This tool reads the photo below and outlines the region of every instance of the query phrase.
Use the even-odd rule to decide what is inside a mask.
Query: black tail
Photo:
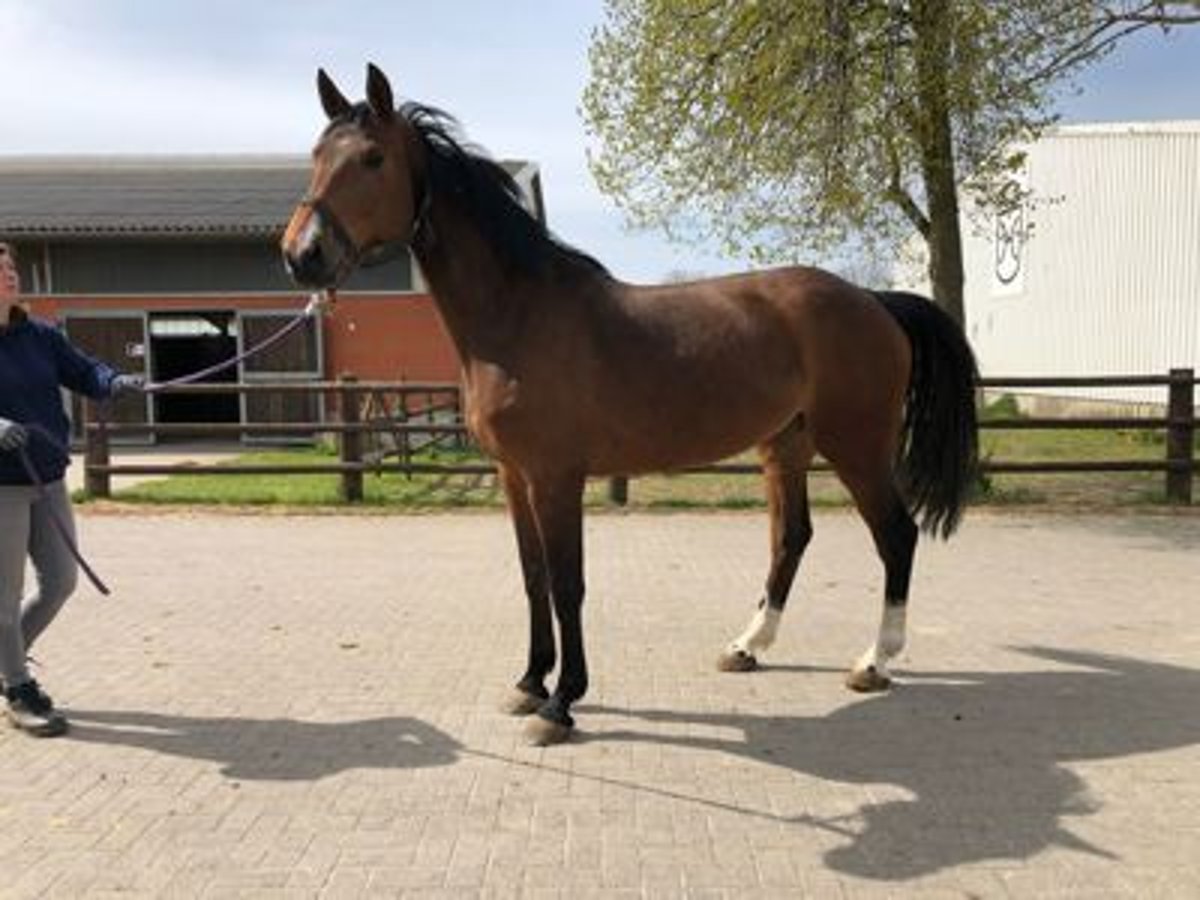
[[[920,516],[922,529],[945,538],[956,529],[978,466],[978,443],[975,396],[978,371],[974,355],[959,325],[932,301],[918,295],[900,292],[876,292],[876,296],[903,329],[911,342],[913,358],[899,460],[899,485],[914,516]]]

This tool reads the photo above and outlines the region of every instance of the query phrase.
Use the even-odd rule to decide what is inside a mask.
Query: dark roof
[[[305,155],[215,155],[205,156],[0,156],[0,237],[9,238],[202,235],[214,236],[273,235],[281,232],[308,184],[312,161]],[[529,165],[521,162],[503,163],[514,175]]]

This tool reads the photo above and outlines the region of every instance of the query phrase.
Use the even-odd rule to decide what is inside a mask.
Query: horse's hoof
[[[573,731],[572,726],[549,720],[539,715],[535,715],[528,720],[525,726],[524,733],[526,741],[529,746],[542,747],[564,743],[569,739]]]
[[[758,669],[758,663],[755,656],[740,649],[730,649],[721,654],[717,662],[718,670],[724,672],[749,672]]]
[[[886,691],[892,686],[892,679],[887,673],[872,665],[865,668],[852,670],[845,679],[846,686],[851,690],[862,693],[870,693]]]
[[[501,711],[511,716],[527,716],[536,712],[545,701],[545,698],[540,698],[515,687],[501,704]]]

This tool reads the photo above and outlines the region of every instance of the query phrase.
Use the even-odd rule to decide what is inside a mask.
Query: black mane
[[[537,274],[547,263],[557,260],[573,262],[607,275],[607,269],[593,257],[563,242],[551,234],[544,223],[528,211],[522,203],[520,189],[511,175],[498,163],[488,158],[477,148],[465,145],[458,135],[458,122],[442,110],[413,102],[402,104],[400,112],[414,128],[427,151],[429,163],[429,189],[434,193],[448,193],[459,197],[475,219],[482,232],[509,262],[525,274]]]
[[[578,265],[607,276],[609,271],[596,259],[556,238],[541,221],[522,205],[520,188],[512,177],[500,164],[485,156],[481,150],[464,142],[457,120],[444,111],[414,102],[406,102],[398,111],[413,127],[427,152],[428,168],[426,189],[433,195],[454,196],[474,219],[482,234],[499,253],[503,261],[522,274],[534,276],[542,272],[547,265],[556,261]],[[364,126],[374,114],[366,103],[359,103],[330,127],[345,123]]]

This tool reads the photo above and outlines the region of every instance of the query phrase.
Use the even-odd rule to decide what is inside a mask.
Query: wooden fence
[[[448,383],[360,382],[348,376],[336,382],[193,385],[169,389],[178,393],[321,393],[335,400],[329,422],[255,423],[119,424],[106,422],[89,403],[85,412],[85,488],[94,497],[109,497],[113,475],[230,474],[339,474],[341,498],[349,503],[363,499],[363,473],[478,475],[496,471],[490,463],[431,463],[412,460],[413,442],[451,440],[463,446],[469,439],[462,420],[458,385]],[[1166,387],[1166,416],[1141,417],[1009,417],[980,421],[981,429],[1066,429],[1162,431],[1167,435],[1163,459],[1051,460],[1036,461],[984,460],[984,473],[1165,472],[1165,493],[1170,503],[1192,503],[1194,475],[1200,466],[1195,454],[1197,380],[1194,369],[1172,369],[1168,375],[1081,377],[1023,377],[982,379],[982,389],[1113,387]],[[111,461],[110,438],[150,433],[158,437],[311,437],[322,434],[337,436],[338,462],[289,465],[251,464],[115,464]],[[684,470],[688,472],[730,474],[759,473],[757,464],[723,463]],[[610,481],[610,498],[619,505],[627,501],[628,481],[618,477]],[[369,452],[366,445],[371,436],[386,436],[392,441],[393,452]],[[828,465],[818,462],[812,470],[829,471]],[[391,406],[380,398],[396,398]]]

